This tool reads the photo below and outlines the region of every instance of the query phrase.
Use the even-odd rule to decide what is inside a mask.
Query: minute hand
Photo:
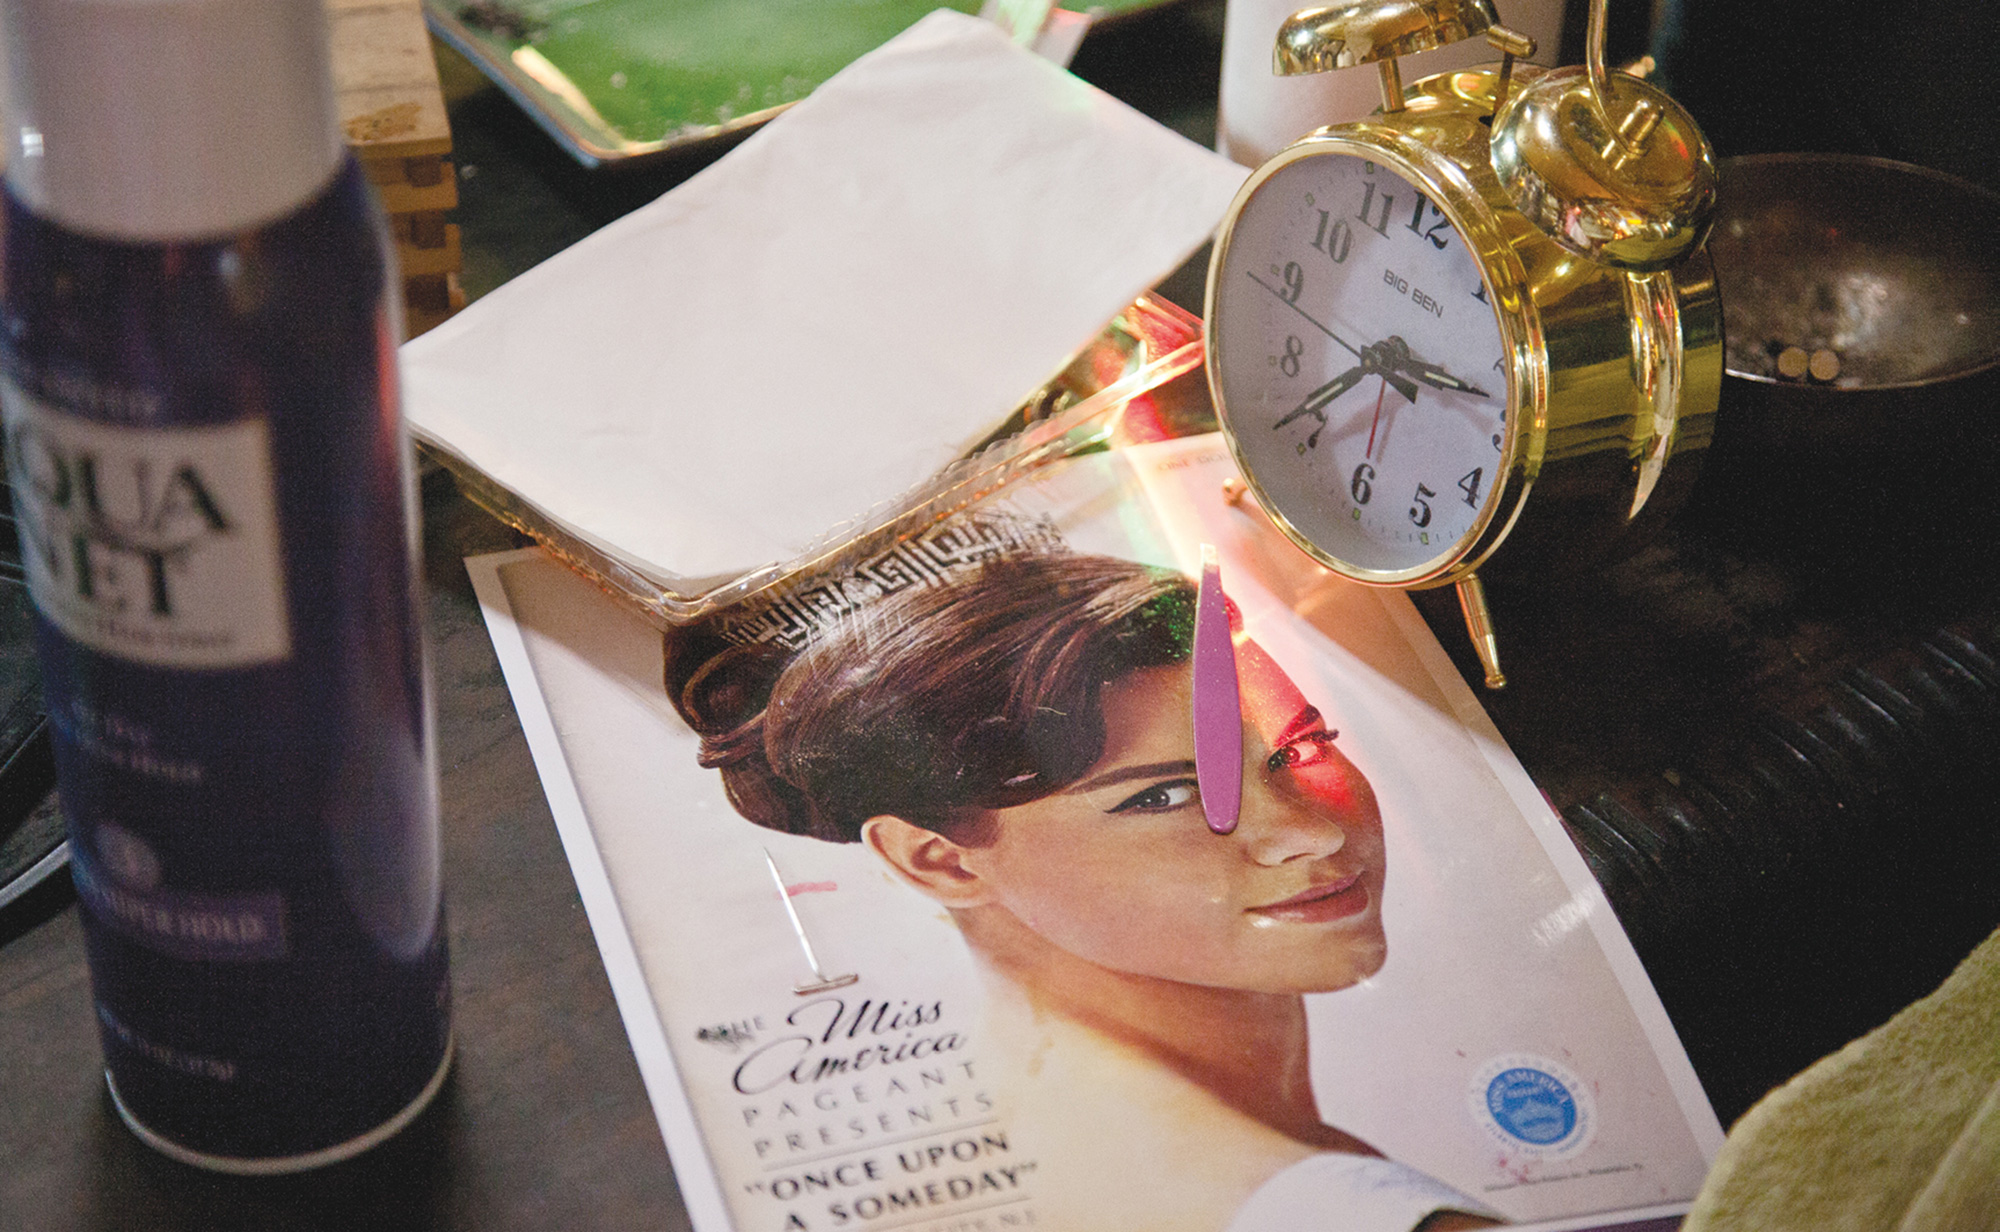
[[[1361,380],[1371,369],[1365,364],[1356,366],[1337,376],[1310,393],[1300,405],[1282,417],[1273,427],[1277,429],[1307,415],[1315,417],[1320,423],[1305,443],[1308,448],[1315,448],[1320,435],[1327,425],[1325,407]]]
[[[1370,369],[1364,365],[1356,365],[1309,393],[1299,406],[1286,414],[1273,427],[1280,428],[1306,415],[1314,415],[1325,423],[1324,408],[1342,394],[1359,382]]]

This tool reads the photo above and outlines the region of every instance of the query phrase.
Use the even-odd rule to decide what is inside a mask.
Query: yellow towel
[[[2000,931],[1979,946],[1933,994],[1911,1005],[1878,1029],[1821,1061],[1760,1101],[1733,1127],[1682,1229],[1691,1232],[2000,1232]]]

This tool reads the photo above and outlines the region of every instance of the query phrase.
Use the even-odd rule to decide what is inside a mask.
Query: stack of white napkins
[[[1244,171],[1011,43],[990,23],[940,10],[825,83],[807,99],[687,183],[505,285],[402,349],[407,414],[415,430],[582,537],[655,578],[717,579],[789,559],[831,530],[908,491],[983,436],[1135,297],[1186,258],[1213,230]]]

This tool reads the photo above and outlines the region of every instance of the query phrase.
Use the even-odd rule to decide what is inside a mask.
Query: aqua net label
[[[6,460],[30,591],[39,610],[70,638],[95,650],[147,665],[180,668],[226,668],[282,661],[290,655],[290,635],[267,425],[260,419],[201,426],[112,426],[69,415],[8,383],[0,387],[6,434]]]

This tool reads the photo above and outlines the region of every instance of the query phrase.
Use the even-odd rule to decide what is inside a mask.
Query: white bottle
[[[1254,167],[1314,128],[1363,119],[1381,106],[1379,73],[1367,66],[1294,77],[1279,77],[1272,72],[1273,51],[1281,24],[1295,12],[1311,6],[1295,0],[1229,0],[1225,20],[1218,120],[1218,150],[1238,162]],[[1557,64],[1563,23],[1563,0],[1508,0],[1498,8],[1502,24],[1536,40],[1534,61],[1546,65]],[[1436,73],[1497,61],[1501,57],[1481,38],[1471,38],[1447,47],[1401,58],[1400,69],[1405,84]]]

